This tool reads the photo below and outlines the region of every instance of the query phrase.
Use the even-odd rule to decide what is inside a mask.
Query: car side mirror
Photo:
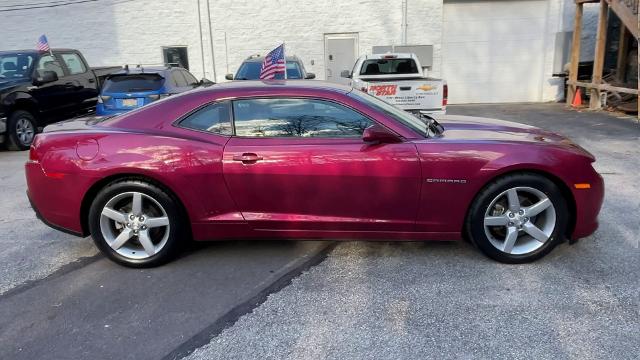
[[[399,136],[382,126],[378,124],[373,124],[364,130],[362,138],[365,143],[377,144],[386,143],[397,143],[402,141]]]
[[[225,77],[226,80],[233,80],[234,78],[233,74],[226,74]]]
[[[340,74],[341,77],[346,78],[351,78],[351,72],[348,70],[343,70]]]
[[[305,79],[315,79],[316,77],[315,73],[307,73]]]
[[[36,77],[36,83],[39,84],[43,84],[57,81],[58,79],[57,73],[53,71],[44,71],[41,76]]]

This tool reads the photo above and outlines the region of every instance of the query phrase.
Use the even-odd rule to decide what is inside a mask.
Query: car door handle
[[[263,158],[263,157],[253,153],[244,153],[241,155],[234,155],[233,158],[234,161],[240,161],[245,164],[251,164],[264,159]]]
[[[89,78],[88,81],[90,83],[95,83],[95,79],[91,78]]]

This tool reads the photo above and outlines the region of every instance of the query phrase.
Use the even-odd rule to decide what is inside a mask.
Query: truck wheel
[[[36,124],[35,119],[32,114],[27,111],[21,110],[17,110],[12,113],[8,120],[7,128],[8,138],[7,146],[9,150],[28,150],[36,134]]]

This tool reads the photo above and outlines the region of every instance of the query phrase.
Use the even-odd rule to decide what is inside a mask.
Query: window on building
[[[184,68],[188,70],[189,66],[188,55],[186,46],[177,46],[173,47],[162,47],[163,57],[164,63],[170,66],[175,67],[179,67]]]
[[[79,74],[83,73],[87,71],[83,62],[79,55],[74,53],[68,53],[66,54],[61,54],[62,59],[69,70],[70,74],[74,75],[75,74]]]
[[[208,105],[189,115],[178,124],[182,127],[225,135],[232,135],[232,127],[230,117],[229,106],[228,102],[221,102]]]
[[[356,111],[330,101],[311,99],[279,98],[277,99],[261,99],[239,100],[233,101],[234,119],[236,135],[248,137],[312,137],[335,138],[361,138],[364,129],[372,124],[371,120]]]

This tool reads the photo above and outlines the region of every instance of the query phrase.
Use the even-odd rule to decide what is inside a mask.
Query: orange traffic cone
[[[572,107],[581,107],[582,105],[582,100],[581,89],[577,87],[574,98],[572,102]]]

